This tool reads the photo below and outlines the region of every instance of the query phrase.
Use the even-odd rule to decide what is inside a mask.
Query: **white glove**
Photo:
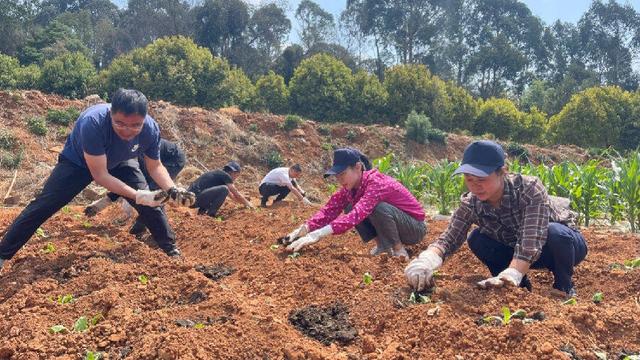
[[[300,238],[292,243],[288,247],[287,245],[287,250],[291,252],[297,252],[304,247],[317,242],[323,237],[333,234],[333,231],[331,225],[328,225],[320,229],[314,231]]]
[[[492,277],[481,281],[477,283],[479,287],[484,289],[489,288],[497,288],[505,286],[519,286],[524,276],[524,274],[513,268],[508,268],[499,273],[497,277]]]
[[[298,239],[299,237],[304,236],[308,233],[308,227],[304,224],[294,230],[283,238],[282,237],[282,242],[285,244],[289,244]]]
[[[137,190],[136,193],[136,199],[135,197],[136,204],[145,206],[154,207],[160,206],[168,197],[167,193],[161,190],[152,191],[148,190]]]
[[[129,203],[128,201],[123,198],[120,198],[120,205],[122,210],[125,214],[125,220],[131,218],[133,215],[133,208]]]
[[[417,258],[411,261],[405,269],[405,275],[409,284],[417,291],[423,291],[433,286],[433,280],[432,282],[433,273],[443,264],[443,259],[438,254],[428,248],[420,254]]]
[[[194,193],[190,192],[183,188],[175,186],[166,191],[168,198],[163,201],[167,201],[170,200],[176,204],[186,207],[190,207],[196,202],[196,197]]]
[[[313,205],[313,204],[308,198],[304,197],[303,200],[302,200],[305,205]]]

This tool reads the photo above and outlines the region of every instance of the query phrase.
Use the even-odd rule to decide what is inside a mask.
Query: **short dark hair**
[[[130,115],[135,114],[143,116],[147,115],[148,100],[143,93],[137,90],[118,88],[113,95],[111,101],[111,111],[114,113],[123,113],[126,115]]]
[[[302,168],[300,164],[293,164],[295,165],[291,166],[291,169],[295,171],[300,173],[302,172]]]

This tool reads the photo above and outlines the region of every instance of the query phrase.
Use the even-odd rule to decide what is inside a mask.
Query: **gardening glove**
[[[420,254],[417,258],[411,261],[405,269],[405,275],[409,284],[417,291],[422,291],[432,287],[433,285],[433,273],[443,264],[443,259],[435,252],[428,249]]]
[[[304,247],[317,242],[323,237],[333,234],[333,231],[331,225],[328,225],[324,227],[314,231],[300,238],[292,243],[288,247],[287,245],[287,250],[291,252],[297,252]]]
[[[310,206],[314,204],[308,199],[309,198],[304,197],[302,201],[303,201],[304,204]]]
[[[181,206],[190,207],[195,203],[196,197],[194,193],[188,191],[183,188],[179,188],[174,186],[167,191],[167,198],[163,202],[171,200],[172,202]]]
[[[167,193],[161,190],[149,191],[151,190],[137,190],[136,193],[136,199],[135,197],[136,204],[145,206],[154,207],[160,206],[163,202],[167,201],[168,195]]]
[[[479,287],[484,289],[489,288],[497,288],[505,286],[519,286],[524,276],[524,274],[513,268],[507,268],[500,273],[495,277],[488,278],[477,283]]]
[[[305,236],[308,232],[308,227],[304,224],[294,230],[283,238],[282,239],[282,243],[285,244],[290,244],[302,236]]]
[[[96,215],[102,211],[112,203],[111,199],[109,197],[105,196],[105,197],[99,199],[95,201],[89,205],[84,209],[84,214],[88,217],[92,217]]]

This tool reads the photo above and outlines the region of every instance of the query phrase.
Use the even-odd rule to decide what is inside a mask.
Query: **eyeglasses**
[[[129,125],[123,122],[114,119],[112,122],[114,126],[120,129],[127,129],[132,130],[134,131],[139,130],[143,127],[144,123],[144,122],[138,123],[140,124],[135,124]]]

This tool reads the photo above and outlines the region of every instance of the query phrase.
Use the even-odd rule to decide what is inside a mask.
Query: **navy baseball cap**
[[[355,149],[349,148],[342,148],[334,151],[333,160],[333,165],[330,169],[325,172],[324,177],[327,177],[333,175],[337,175],[341,173],[349,167],[355,165],[360,159],[361,153]]]
[[[229,169],[228,170],[233,172],[237,172],[241,171],[241,166],[235,161],[229,161],[224,167],[225,170]]]
[[[498,144],[492,141],[484,140],[472,142],[464,151],[463,158],[461,165],[454,173],[454,175],[462,173],[482,177],[486,177],[498,169],[504,166],[505,154],[503,148]]]

